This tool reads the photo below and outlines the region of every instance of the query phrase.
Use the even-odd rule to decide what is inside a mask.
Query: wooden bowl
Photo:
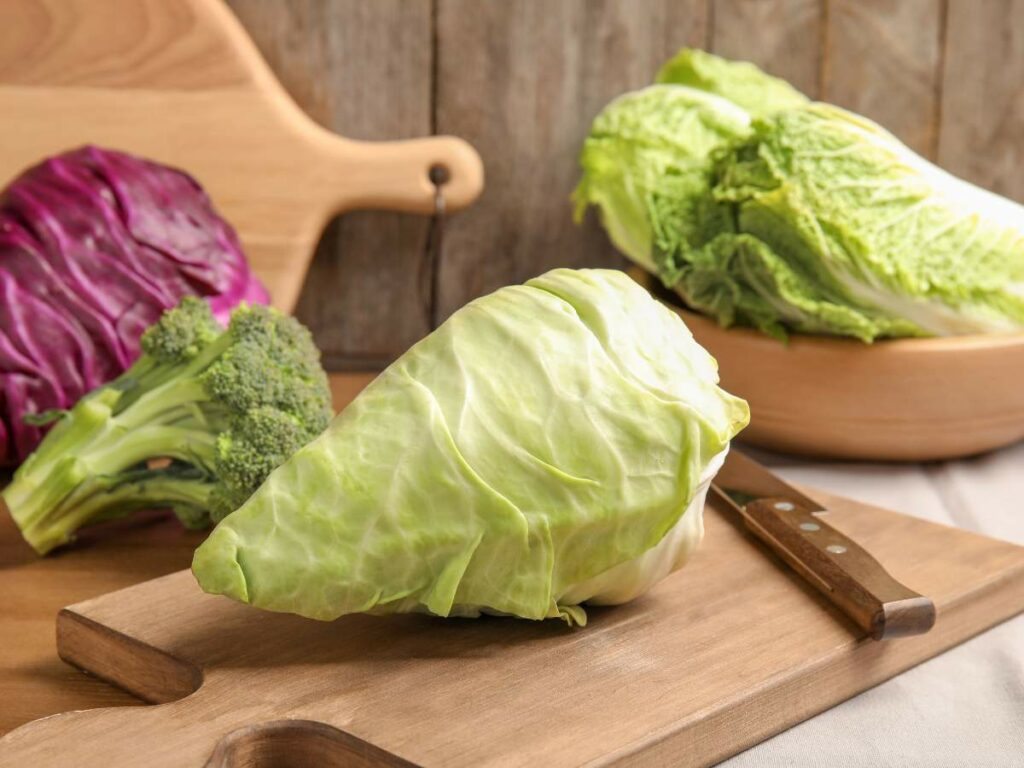
[[[794,334],[785,344],[752,329],[723,329],[710,319],[682,308],[667,291],[654,293],[682,317],[698,341],[718,360],[723,388],[749,401],[752,421],[739,439],[753,445],[797,454],[848,459],[916,461],[956,458],[991,450],[1024,439],[1024,334],[888,340],[868,345],[860,341]],[[650,277],[634,275],[649,289],[654,282]]]

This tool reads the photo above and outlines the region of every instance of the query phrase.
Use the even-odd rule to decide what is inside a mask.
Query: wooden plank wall
[[[475,207],[448,221],[441,258],[435,264],[427,252],[428,221],[410,215],[354,213],[330,225],[320,245],[297,314],[313,328],[331,369],[376,369],[386,364],[467,300],[556,266],[621,265],[591,216],[582,228],[572,224],[569,196],[577,177],[576,154],[591,119],[616,94],[648,83],[661,62],[684,45],[698,46],[754,62],[812,95],[864,113],[887,126],[917,151],[976,183],[1024,202],[1024,0],[505,0],[228,0],[290,92],[318,121],[348,136],[384,140],[439,132],[462,135],[480,150],[487,168],[487,189]]]

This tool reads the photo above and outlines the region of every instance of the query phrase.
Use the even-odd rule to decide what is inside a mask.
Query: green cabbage
[[[834,106],[811,102],[749,65],[733,63],[699,52],[685,51],[664,68],[658,78],[684,85],[660,85],[656,98],[646,89],[616,100],[596,119],[580,159],[584,172],[577,195],[577,211],[596,204],[615,244],[635,262],[656,273],[694,308],[715,317],[722,325],[745,324],[783,338],[788,330],[846,335],[869,341],[879,337],[944,335],[1024,329],[1024,207],[957,179],[923,159],[873,122]],[[726,95],[749,119],[749,129],[720,136],[718,143],[690,139],[708,108],[687,95],[688,107],[662,109],[674,88],[690,95],[695,87],[707,88],[719,101]],[[662,155],[655,164],[645,155],[623,153],[636,146],[659,146]],[[618,174],[608,173],[605,164],[618,164]]]
[[[471,302],[387,369],[337,417],[328,430],[275,471],[249,501],[223,521],[196,553],[192,569],[203,589],[262,607],[327,620],[352,612],[427,612],[442,616],[476,616],[482,611],[537,619],[561,617],[570,623],[586,623],[581,603],[619,603],[631,599],[680,566],[700,539],[703,496],[733,437],[748,422],[747,404],[718,389],[716,362],[694,340],[680,319],[619,271],[561,269]]]

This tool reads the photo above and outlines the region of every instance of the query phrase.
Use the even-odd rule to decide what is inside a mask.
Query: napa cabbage
[[[656,274],[691,306],[726,326],[741,323],[782,338],[790,331],[844,335],[863,339],[1016,331],[1024,328],[1024,207],[953,176],[910,150],[888,131],[866,118],[831,105],[809,101],[786,84],[745,63],[729,62],[702,52],[684,51],[660,71],[658,85],[617,98],[597,117],[581,153],[582,178],[576,193],[577,217],[590,205],[596,206],[613,242],[632,260]],[[710,115],[730,115],[731,130],[706,131]]]

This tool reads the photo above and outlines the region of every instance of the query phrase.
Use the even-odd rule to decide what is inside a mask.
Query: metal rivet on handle
[[[827,551],[834,554],[842,554],[846,552],[846,547],[841,545],[837,545],[833,544],[826,547]]]
[[[818,524],[811,522],[804,522],[799,525],[800,529],[806,531],[816,531],[820,530],[820,526]]]
[[[783,501],[781,502],[776,502],[773,504],[774,508],[780,511],[791,511],[795,509],[794,504],[787,502]]]

